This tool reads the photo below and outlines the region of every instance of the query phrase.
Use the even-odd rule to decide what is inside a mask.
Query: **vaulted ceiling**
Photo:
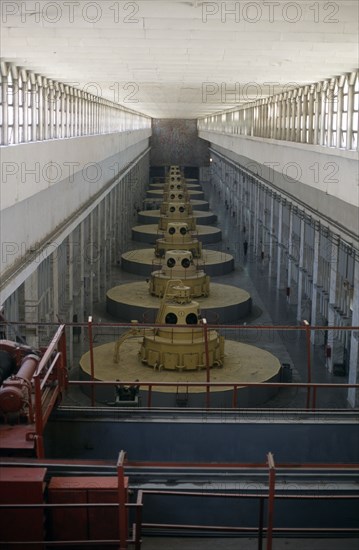
[[[314,1],[296,0],[221,2],[144,0],[130,1],[23,1],[1,2],[1,58],[46,76],[98,94],[156,118],[194,118],[233,107],[249,100],[266,96],[296,85],[310,83],[351,71],[358,67],[358,0]]]

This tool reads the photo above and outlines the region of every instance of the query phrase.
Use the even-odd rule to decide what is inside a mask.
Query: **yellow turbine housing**
[[[153,295],[162,298],[165,293],[168,281],[172,279],[181,279],[184,284],[189,287],[191,298],[202,297],[207,297],[210,292],[210,277],[207,275],[194,264],[191,252],[187,250],[171,250],[166,252],[164,262],[160,270],[152,272],[150,281],[149,292]]]
[[[183,221],[187,223],[190,231],[194,231],[196,228],[196,219],[192,214],[192,210],[189,203],[180,203],[170,202],[168,204],[167,213],[164,215],[160,215],[159,224],[158,226],[160,230],[167,230],[168,224],[171,222],[179,222]]]
[[[187,223],[173,222],[168,223],[167,229],[163,238],[157,239],[155,250],[155,255],[158,257],[164,257],[168,250],[189,250],[195,258],[201,257],[202,249],[201,242],[191,234]]]
[[[190,295],[190,288],[177,281],[168,281],[165,295],[156,319],[156,326],[151,333],[146,331],[139,353],[139,357],[143,363],[155,369],[163,370],[191,371],[223,366],[224,356],[224,338],[215,330],[209,330],[202,324],[198,302],[192,301]]]

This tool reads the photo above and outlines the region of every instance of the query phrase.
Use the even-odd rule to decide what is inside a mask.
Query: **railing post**
[[[127,550],[128,527],[127,522],[126,495],[125,483],[124,468],[124,462],[126,453],[122,450],[119,454],[117,465],[118,485],[119,514],[119,528],[120,546],[119,550]]]
[[[89,345],[90,359],[90,363],[91,381],[94,382],[95,374],[94,358],[93,349],[93,344],[92,323],[92,316],[88,316],[88,331]],[[95,387],[93,383],[91,386],[91,404],[93,408],[95,405]]]
[[[258,529],[258,550],[262,550],[263,540],[263,534],[264,514],[264,497],[260,497],[259,500],[259,515],[258,522],[259,520]]]
[[[266,550],[272,550],[272,543],[273,521],[274,512],[275,490],[275,476],[276,476],[274,459],[273,455],[270,451],[267,455],[267,462],[269,469],[269,485],[268,502],[267,525],[267,541]]]
[[[141,548],[142,524],[142,490],[138,491],[137,499],[136,518],[136,524],[135,545],[135,550],[141,550]]]
[[[202,320],[203,325],[204,337],[205,354],[206,372],[206,408],[210,408],[210,369],[209,360],[208,339],[208,328],[207,321],[204,317]]]
[[[312,410],[316,410],[316,404],[317,390],[317,386],[315,386],[313,387],[312,400]]]
[[[35,438],[36,450],[36,454],[37,458],[44,458],[43,435],[43,428],[42,405],[41,384],[39,375],[35,375],[33,381],[34,379],[35,399],[35,429],[36,433]]]
[[[67,368],[66,369],[67,363],[66,340],[65,325],[62,325],[61,329],[62,331],[59,342],[58,346],[58,350],[61,354],[59,367],[60,373],[58,374],[58,378],[60,383],[60,387],[61,391],[67,388],[68,385]]]
[[[147,405],[149,409],[152,407],[152,386],[153,385],[149,384],[148,389],[148,394]]]
[[[233,391],[232,408],[237,408],[238,404],[238,386],[234,384]]]

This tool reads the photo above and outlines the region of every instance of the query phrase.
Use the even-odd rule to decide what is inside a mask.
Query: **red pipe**
[[[26,356],[23,360],[20,368],[17,374],[5,380],[1,389],[0,390],[0,410],[4,413],[14,413],[19,412],[30,398],[31,392],[31,381],[34,375],[40,361],[39,357],[31,354]]]

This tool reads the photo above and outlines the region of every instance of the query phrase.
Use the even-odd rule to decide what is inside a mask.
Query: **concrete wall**
[[[334,220],[354,234],[358,236],[359,228],[359,194],[357,153],[353,151],[347,151],[297,143],[234,135],[227,135],[214,132],[200,131],[199,136],[203,139],[210,142],[212,147],[229,158],[261,176],[281,190],[292,195],[321,214]]]
[[[152,123],[151,156],[151,165],[156,166],[160,166],[173,164],[189,166],[205,166],[209,164],[209,157],[208,144],[198,138],[197,125],[196,120],[166,119],[153,119]]]
[[[117,174],[144,151],[148,148],[151,131],[149,129],[127,132],[74,138],[16,145],[2,148],[1,218],[0,223],[2,245],[0,273],[10,272],[25,261],[29,251],[37,248],[45,241],[51,241],[52,234],[111,182]]]
[[[298,418],[298,422],[272,422],[268,411],[262,421],[255,423],[246,421],[245,416],[233,422],[227,422],[226,417],[214,423],[204,410],[200,421],[182,421],[173,419],[168,421],[112,421],[105,418],[98,422],[91,420],[57,420],[48,424],[45,438],[46,456],[50,458],[115,459],[121,449],[127,451],[129,460],[229,462],[263,462],[269,451],[274,453],[277,462],[292,462],[296,463],[315,462],[356,463],[359,452],[358,428],[356,423],[351,424],[328,422],[324,423],[320,418],[307,422]]]

